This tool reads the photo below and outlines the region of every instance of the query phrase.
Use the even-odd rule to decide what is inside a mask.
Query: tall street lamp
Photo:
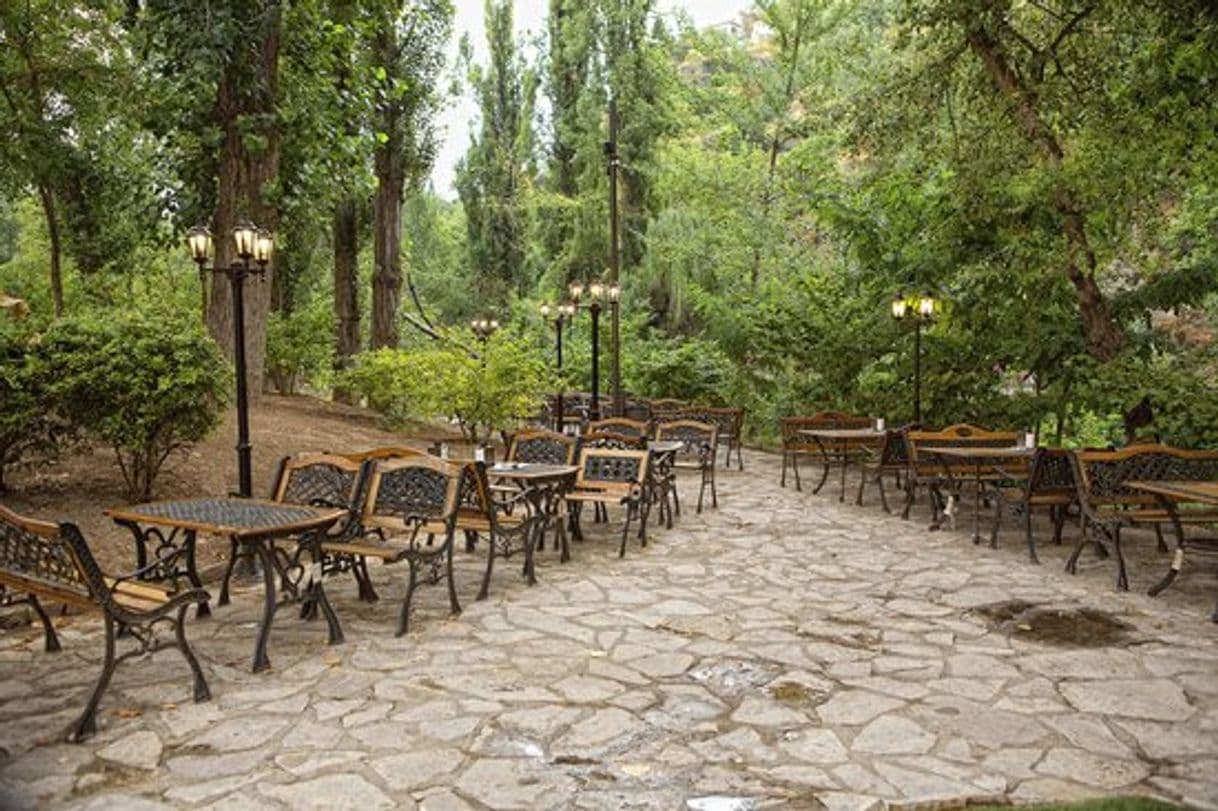
[[[600,419],[599,397],[600,384],[599,365],[599,318],[602,307],[602,299],[608,300],[616,313],[616,303],[620,300],[620,287],[616,284],[612,284],[607,287],[598,281],[590,283],[586,288],[581,282],[572,282],[568,288],[574,307],[584,307],[590,312],[592,319],[592,341],[591,398],[590,411],[593,419]],[[586,291],[588,298],[587,302],[580,303]]]
[[[562,368],[563,370],[563,332],[565,324],[574,318],[576,311],[576,305],[568,303],[552,307],[544,302],[538,309],[542,318],[553,323],[555,328],[556,348],[556,366],[558,374],[558,388],[556,400],[556,411],[555,416],[556,430],[562,432],[564,428],[564,414]]]
[[[914,328],[914,342],[913,423],[921,423],[921,341],[923,325],[931,323],[935,317],[939,302],[927,291],[921,294],[896,293],[891,304],[891,315],[899,323],[913,322]]]
[[[609,182],[610,206],[610,264],[608,278],[611,288],[617,290],[620,297],[620,250],[619,181],[621,162],[618,150],[618,135],[619,123],[616,99],[609,99],[609,140],[605,142],[604,147]],[[620,318],[617,296],[611,300],[611,334],[612,352],[611,379],[614,415],[622,416],[624,407],[621,384],[620,345]]]
[[[273,247],[273,239],[269,232],[258,228],[243,217],[235,226],[232,233],[239,262],[230,266],[206,268],[213,245],[212,235],[206,225],[197,225],[188,232],[188,243],[192,258],[198,264],[201,276],[208,271],[229,278],[232,290],[234,337],[234,360],[236,368],[236,388],[238,428],[238,443],[236,447],[238,459],[239,493],[242,497],[252,497],[251,445],[249,431],[248,399],[246,365],[244,288],[247,275],[263,275],[271,258]]]

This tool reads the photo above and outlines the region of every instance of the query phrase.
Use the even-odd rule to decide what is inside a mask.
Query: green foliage
[[[358,355],[354,368],[344,375],[344,386],[368,399],[370,406],[381,411],[392,425],[409,419],[451,419],[457,423],[468,440],[475,441],[485,438],[491,430],[509,428],[517,419],[537,412],[554,383],[545,360],[533,346],[517,338],[498,334],[480,347],[480,357],[452,344],[414,349],[381,349]]]
[[[725,405],[734,393],[736,369],[730,358],[713,342],[695,338],[682,340],[650,340],[641,344],[642,351],[634,352],[623,358],[623,374],[626,388],[639,395],[652,398],[675,398],[708,405]]]
[[[0,324],[0,494],[5,491],[4,476],[5,470],[34,456],[46,458],[55,455],[65,438],[65,428],[50,407],[49,379],[42,355],[33,336],[24,330]]]
[[[266,369],[277,391],[282,394],[294,395],[298,384],[302,381],[315,384],[323,380],[330,371],[333,363],[334,349],[331,337],[334,331],[334,316],[324,301],[318,300],[305,309],[288,314],[272,313],[267,328],[267,346]]]
[[[113,447],[131,498],[145,500],[152,496],[154,480],[169,456],[206,437],[217,425],[228,394],[229,371],[217,348],[197,324],[152,310],[120,315],[109,313],[87,313],[57,322],[41,339],[40,353],[45,360],[50,400],[68,422]]]

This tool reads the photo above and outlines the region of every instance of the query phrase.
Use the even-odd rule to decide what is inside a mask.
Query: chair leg
[[[408,582],[403,602],[400,609],[399,618],[395,635],[399,637],[408,632],[409,618],[413,595],[417,584],[418,562],[413,556],[408,559],[409,569]]]
[[[738,470],[743,472],[742,442],[738,441],[735,445],[738,465]]]
[[[1085,525],[1074,548],[1067,560],[1065,567],[1066,572],[1073,575],[1077,573],[1077,563],[1083,549],[1088,542],[1087,531]]]
[[[379,601],[379,596],[372,583],[369,571],[368,571],[366,558],[357,558],[353,564],[353,572],[359,571],[356,576],[359,587],[359,600],[370,603],[374,603]]]
[[[495,555],[496,546],[493,536],[487,546],[487,563],[480,589],[475,600],[484,600],[488,597],[489,591],[489,585],[491,580]]]
[[[28,596],[28,602],[39,618],[43,626],[45,641],[44,648],[46,652],[57,652],[61,651],[61,644],[53,625],[48,615],[35,594],[31,593]]]
[[[1068,515],[1068,508],[1064,506],[1058,506],[1054,516],[1054,533],[1053,540],[1056,545],[1062,545],[1062,535],[1064,524]]]
[[[620,543],[619,558],[624,558],[631,521],[636,507],[632,503],[627,505],[625,512],[626,512]]]
[[[794,474],[797,491],[802,492],[802,489],[798,465],[798,454],[791,454],[791,464]]]
[[[905,520],[909,520],[910,513],[916,496],[916,485],[912,479],[907,479],[906,484],[904,505],[901,516]]]
[[[175,628],[175,637],[177,646],[192,671],[193,679],[193,698],[196,703],[209,700],[211,695],[203,673],[199,663],[188,643],[185,634],[185,620],[188,606],[183,605],[179,611]]]
[[[447,542],[445,551],[446,557],[446,575],[451,615],[459,615],[462,611],[455,586],[454,573],[454,544],[451,535]],[[493,546],[493,538],[489,545]]]
[[[995,496],[995,502],[993,523],[990,535],[990,546],[993,550],[998,548],[998,539],[1003,513],[1004,503],[1001,496]],[[1026,511],[1030,513],[1030,508]]]
[[[104,617],[105,637],[105,650],[102,671],[82,714],[69,730],[68,742],[80,742],[96,732],[96,714],[100,700],[112,677],[116,664],[115,652],[116,642],[116,629],[114,620],[106,613]]]
[[[714,467],[712,467],[710,471],[710,485],[712,500],[712,506],[715,510],[718,508],[717,497],[716,476]]]
[[[788,453],[784,450],[781,455],[781,468],[780,487],[785,488],[786,482],[786,475],[788,464]]]
[[[1169,549],[1165,541],[1161,525],[1155,523],[1154,528],[1156,539],[1158,552],[1162,554],[1168,553]]]
[[[703,497],[708,481],[707,472],[704,468],[701,472],[701,477],[699,493],[696,509],[696,514],[701,514],[703,505]]]

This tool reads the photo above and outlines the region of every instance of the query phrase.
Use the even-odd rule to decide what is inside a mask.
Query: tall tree
[[[443,49],[451,29],[452,6],[448,0],[410,0],[404,5],[393,0],[386,0],[377,7],[370,45],[377,93],[374,128],[377,143],[373,161],[377,184],[373,205],[373,245],[374,261],[371,334],[370,343],[373,348],[396,346],[399,340],[398,317],[403,279],[401,259],[402,207],[407,186],[417,185],[429,172],[435,156],[434,115],[442,99],[436,85],[443,65]]]
[[[483,301],[501,301],[508,291],[522,292],[532,280],[525,269],[528,229],[525,194],[534,165],[533,110],[537,76],[525,61],[514,35],[512,0],[486,0],[485,21],[489,51],[489,65],[471,68],[470,81],[480,109],[480,120],[469,149],[458,167],[457,189],[466,213],[470,263],[475,275],[479,298]]]

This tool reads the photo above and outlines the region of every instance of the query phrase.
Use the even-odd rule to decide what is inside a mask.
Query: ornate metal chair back
[[[280,463],[271,500],[284,503],[356,510],[365,467],[363,460],[357,460],[348,456],[323,453],[306,452],[283,458]]]
[[[530,463],[569,465],[573,463],[578,443],[577,438],[547,430],[519,431],[513,438],[508,450],[508,461]]]
[[[592,448],[584,448],[581,452],[576,484],[576,489],[601,490],[611,493],[627,494],[643,487],[647,474],[649,455],[645,450],[623,450]]]
[[[78,528],[70,523],[55,524],[22,516],[0,505],[0,587],[6,587],[15,593],[21,590],[22,582],[51,589],[57,598],[78,607],[87,608],[100,603],[105,610],[122,614],[122,610],[114,601],[102,571]]]
[[[451,528],[456,513],[465,466],[427,455],[413,457],[378,461],[374,463],[364,499],[361,519],[364,525],[397,530],[405,529],[420,521],[446,524]]]
[[[682,409],[688,406],[687,402],[677,399],[667,398],[649,400],[651,414],[654,421],[670,421]]]
[[[656,427],[656,441],[678,441],[683,443],[683,448],[675,454],[678,461],[695,461],[700,465],[713,466],[717,452],[719,429],[716,423],[685,419],[662,423]]]
[[[1074,495],[1076,488],[1072,451],[1064,449],[1038,448],[1031,465],[1027,487],[1027,496],[1064,495]]]
[[[647,401],[639,400],[626,400],[623,405],[623,413],[619,416],[628,419],[649,424],[652,420],[652,410],[650,405]]]

